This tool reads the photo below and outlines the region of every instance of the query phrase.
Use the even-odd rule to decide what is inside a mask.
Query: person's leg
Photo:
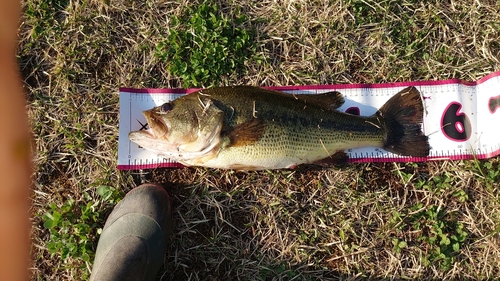
[[[19,0],[0,0],[0,147],[0,280],[28,280],[29,255],[30,251],[30,187],[32,183],[31,148],[31,143],[30,128],[26,111],[26,102],[24,94],[22,80],[19,74],[18,60],[15,55],[18,47],[18,30],[20,21],[21,7]]]
[[[171,208],[171,199],[163,187],[155,184],[144,184],[130,191],[117,205],[107,219],[98,243],[96,254],[90,280],[100,281],[123,280],[154,280],[163,262],[166,249],[166,241],[172,228]]]

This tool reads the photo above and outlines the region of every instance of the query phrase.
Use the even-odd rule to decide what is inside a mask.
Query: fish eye
[[[161,112],[165,113],[168,112],[173,109],[173,105],[170,103],[164,103],[160,108]]]

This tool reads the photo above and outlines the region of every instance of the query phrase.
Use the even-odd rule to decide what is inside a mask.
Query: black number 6
[[[455,102],[451,102],[447,107],[444,112],[441,120],[441,124],[442,132],[449,138],[455,141],[465,141],[469,139],[471,135],[471,123],[469,119],[466,114],[459,111],[462,107],[461,103]]]

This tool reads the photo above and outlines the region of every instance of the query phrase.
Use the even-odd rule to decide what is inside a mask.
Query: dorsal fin
[[[242,146],[251,144],[261,139],[265,129],[265,125],[264,121],[256,118],[252,118],[252,119],[244,122],[238,125],[230,131],[228,135],[230,142],[230,146]]]
[[[345,101],[343,96],[340,92],[336,91],[333,91],[320,94],[295,94],[294,97],[298,99],[306,102],[306,104],[313,104],[322,108],[329,110],[336,109],[343,105]]]

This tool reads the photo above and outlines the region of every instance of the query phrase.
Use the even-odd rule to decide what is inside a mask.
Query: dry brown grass
[[[95,249],[99,229],[115,203],[97,195],[97,187],[102,185],[116,187],[115,199],[143,181],[163,182],[174,200],[176,224],[159,280],[275,280],[429,279],[494,279],[500,276],[500,205],[498,175],[488,176],[489,171],[499,171],[498,158],[483,162],[467,161],[412,164],[357,164],[328,168],[301,168],[291,171],[236,172],[193,168],[120,173],[116,168],[118,109],[118,87],[176,87],[181,85],[154,56],[155,46],[168,34],[170,17],[195,1],[108,1],[60,1],[26,0],[20,35],[19,58],[28,94],[28,110],[36,143],[33,201],[33,265],[31,269],[33,280],[78,280],[87,278],[91,265],[78,256],[62,259],[59,253],[50,255],[46,244],[54,239],[43,225],[43,216],[54,202],[56,210],[71,200],[75,201],[74,215],[81,215],[80,207],[90,203],[97,217],[87,235],[91,249]],[[500,4],[494,1],[308,1],[296,0],[274,1],[234,1],[219,2],[228,14],[239,6],[257,32],[258,54],[266,59],[260,66],[247,60],[247,74],[243,77],[231,76],[220,84],[284,85],[342,83],[367,83],[456,78],[475,80],[490,72],[500,70]],[[434,221],[461,223],[468,235],[447,271],[438,262],[424,263],[436,246],[419,240],[432,230],[411,226],[420,210],[445,210],[444,216]],[[399,252],[394,249],[393,238],[408,244]],[[449,179],[445,184],[437,178]],[[458,200],[465,193],[466,200]]]

